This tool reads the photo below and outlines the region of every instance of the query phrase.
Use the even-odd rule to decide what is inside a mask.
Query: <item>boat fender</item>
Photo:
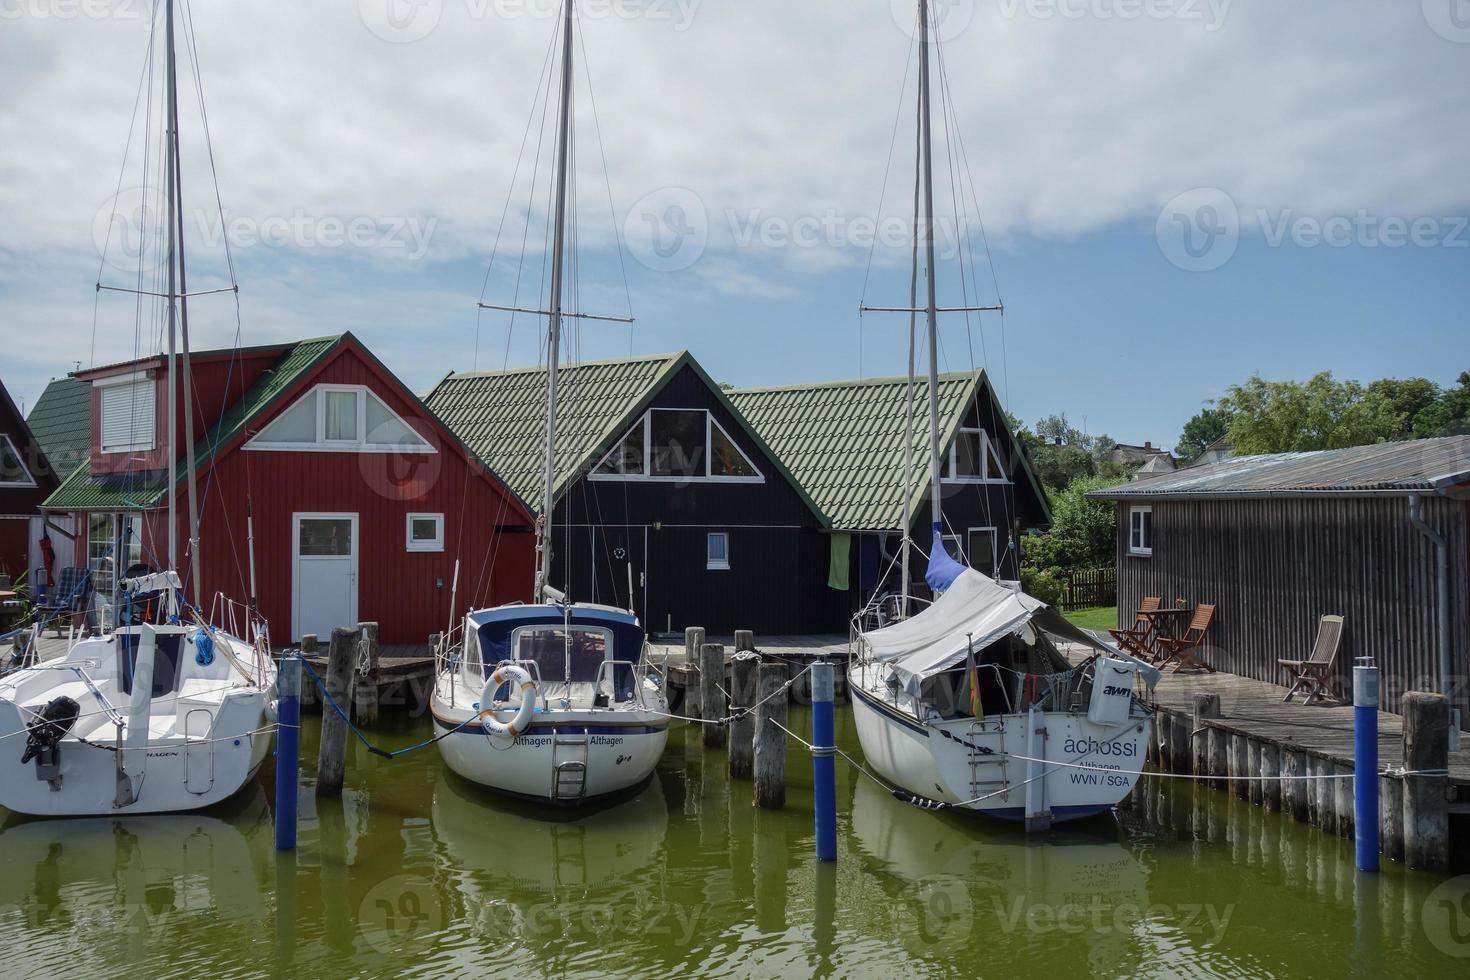
[[[80,713],[80,704],[70,697],[61,696],[51,700],[29,724],[27,744],[21,761],[23,765],[45,752],[55,747],[72,728]]]
[[[194,643],[196,651],[195,659],[198,666],[209,667],[214,661],[214,641],[207,631],[201,630],[194,635]]]
[[[501,664],[487,679],[481,693],[480,702],[482,706],[493,704],[495,690],[503,684],[510,684],[521,692],[521,702],[515,716],[508,724],[499,722],[490,708],[484,707],[480,712],[480,722],[487,735],[515,737],[526,731],[535,712],[537,697],[537,686],[526,670],[513,664]]]

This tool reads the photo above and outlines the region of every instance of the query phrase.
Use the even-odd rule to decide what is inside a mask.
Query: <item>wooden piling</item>
[[[735,652],[738,654],[744,652],[751,652],[756,650],[754,639],[754,632],[750,630],[737,630],[735,633]]]
[[[1208,765],[1208,773],[1211,778],[1210,785],[1217,789],[1224,790],[1228,789],[1228,732],[1210,725],[1206,734],[1209,754]]]
[[[348,722],[329,704],[324,703],[320,743],[316,796],[339,796],[342,790],[348,735]],[[344,712],[350,709],[349,693],[357,633],[353,628],[339,627],[333,630],[329,646],[327,675],[324,680],[327,693]]]
[[[724,646],[720,644],[703,643],[700,648],[700,683],[702,712],[701,717],[707,720],[725,719],[728,715],[728,702],[721,688],[725,679]],[[720,748],[725,746],[727,738],[727,729],[725,725],[704,723],[703,727],[703,745],[707,748]]]
[[[1333,781],[1337,824],[1336,831],[1339,836],[1350,839],[1354,838],[1354,811],[1353,788],[1354,782],[1352,778],[1338,778]],[[1338,762],[1334,764],[1334,772],[1340,777],[1351,777],[1354,771],[1352,763]]]
[[[700,663],[700,651],[704,644],[706,633],[704,627],[687,627],[685,631],[685,663],[691,666],[698,667]]]
[[[380,647],[378,639],[379,625],[375,622],[358,623],[356,675],[354,681],[354,711],[359,725],[364,727],[375,726],[378,721],[381,676],[380,671]],[[367,667],[366,674],[361,669],[365,663]]]
[[[1262,742],[1260,748],[1260,774],[1264,777],[1262,781],[1262,804],[1267,811],[1280,812],[1282,805],[1281,759],[1279,746],[1272,742]]]
[[[321,696],[316,684],[308,679],[303,682],[300,698],[301,706],[320,705]],[[317,634],[304,634],[301,638],[299,646],[301,657],[305,660],[316,656],[319,652],[319,644]]]
[[[1380,795],[1379,806],[1380,830],[1380,853],[1391,860],[1404,861],[1404,828],[1403,781],[1395,775],[1380,775],[1379,780]]]
[[[1238,733],[1232,733],[1229,738],[1230,762],[1232,781],[1232,790],[1237,799],[1250,800],[1250,781],[1247,777],[1255,774],[1248,766],[1248,737]]]
[[[1330,761],[1323,757],[1314,756],[1311,761],[1311,772],[1313,776],[1314,824],[1326,832],[1336,834],[1336,814],[1334,784],[1335,780],[1330,778],[1334,773],[1334,768]]]
[[[1299,749],[1283,746],[1281,750],[1282,800],[1282,810],[1298,822],[1307,822],[1309,810],[1306,795],[1306,782],[1303,778],[1306,770],[1306,757]]]
[[[1247,738],[1247,773],[1254,777],[1262,777],[1262,745],[1259,740],[1252,738]],[[1253,778],[1248,782],[1247,797],[1252,804],[1259,806],[1263,804],[1263,780],[1259,778]]]
[[[1412,869],[1443,871],[1447,869],[1449,856],[1447,795],[1448,785],[1448,746],[1450,713],[1447,699],[1443,695],[1409,691],[1402,700],[1404,765],[1403,800],[1404,861]]]
[[[752,779],[755,729],[754,715],[749,710],[758,700],[756,693],[760,663],[759,655],[748,651],[736,653],[732,660],[731,671],[731,713],[734,718],[731,723],[728,747],[729,776],[733,779]]]
[[[1200,776],[1208,774],[1209,769],[1209,754],[1207,720],[1220,717],[1220,702],[1218,694],[1198,693],[1194,695],[1192,724],[1190,741],[1191,745],[1191,767],[1193,774]]]
[[[762,808],[782,808],[785,800],[785,773],[788,744],[787,733],[776,725],[787,726],[788,710],[788,698],[776,694],[787,681],[788,671],[784,662],[760,664],[758,671],[757,706],[755,710],[753,757],[754,780],[754,806]]]

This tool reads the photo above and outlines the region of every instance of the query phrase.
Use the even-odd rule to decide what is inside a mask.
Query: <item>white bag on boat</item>
[[[1135,665],[1129,662],[1099,657],[1095,665],[1088,717],[1092,723],[1107,726],[1121,726],[1129,721],[1134,676],[1136,671]]]

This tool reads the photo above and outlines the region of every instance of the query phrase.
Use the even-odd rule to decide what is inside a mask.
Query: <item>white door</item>
[[[334,627],[356,627],[357,621],[358,520],[356,514],[307,514],[293,514],[293,602],[292,639],[297,640],[305,634],[314,634],[326,643]]]

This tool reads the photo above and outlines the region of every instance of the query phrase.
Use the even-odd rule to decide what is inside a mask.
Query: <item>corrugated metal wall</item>
[[[1321,614],[1345,615],[1344,645],[1336,673],[1347,691],[1354,656],[1372,655],[1380,668],[1384,706],[1395,711],[1405,691],[1438,689],[1434,547],[1410,526],[1405,496],[1187,501],[1152,500],[1153,553],[1149,558],[1129,555],[1128,528],[1130,501],[1118,504],[1119,617],[1129,622],[1144,595],[1161,595],[1167,606],[1182,598],[1191,605],[1208,602],[1219,606],[1207,658],[1220,669],[1276,683],[1286,682],[1277,659],[1308,657]],[[1469,504],[1440,497],[1425,497],[1425,520],[1450,541],[1455,702],[1470,716],[1465,680],[1467,672],[1467,606],[1470,602],[1467,574]]]

